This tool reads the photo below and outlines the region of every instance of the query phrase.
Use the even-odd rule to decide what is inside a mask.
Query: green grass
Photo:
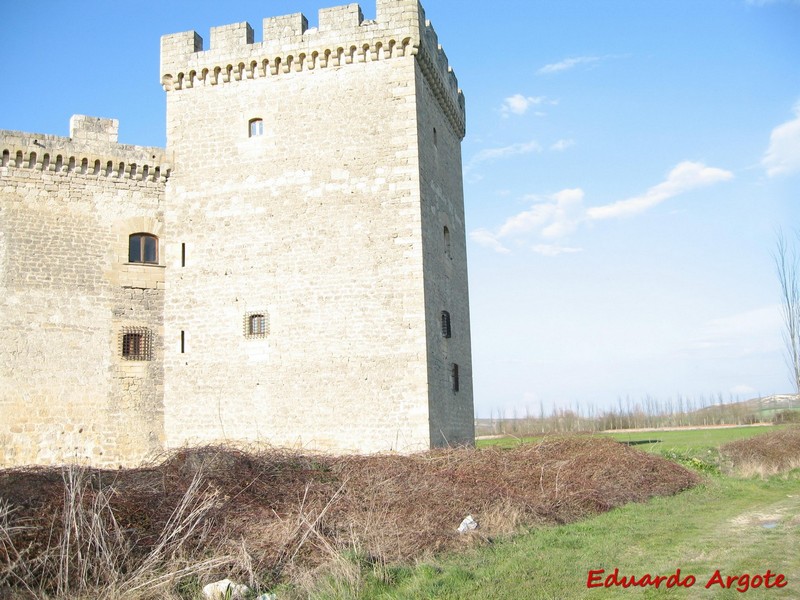
[[[645,504],[631,504],[572,525],[536,527],[507,540],[498,540],[464,552],[427,560],[413,566],[361,567],[362,578],[319,587],[314,597],[393,600],[424,598],[455,599],[467,598],[516,599],[714,598],[800,598],[800,470],[767,479],[740,479],[719,475],[715,469],[706,468],[718,459],[718,448],[723,443],[768,432],[770,428],[741,428],[607,434],[621,441],[660,440],[634,447],[667,456],[709,474],[704,484],[673,497],[657,498]],[[691,588],[587,588],[589,570],[604,569],[603,577],[617,568],[622,576],[668,576],[680,569],[683,577],[692,574],[697,580]],[[789,583],[785,588],[751,589],[743,595],[735,589],[704,588],[717,569],[724,575],[782,573]],[[483,440],[480,446],[517,444],[519,440]]]
[[[594,435],[609,437],[618,441],[629,442],[641,442],[653,439],[654,443],[636,444],[637,448],[648,452],[661,453],[665,450],[678,450],[684,452],[701,452],[705,450],[718,448],[721,444],[740,439],[744,439],[772,431],[785,426],[771,426],[767,427],[738,427],[711,429],[689,429],[669,431],[652,431],[631,433],[623,432],[612,432],[593,434]],[[479,440],[478,447],[482,447],[495,445],[509,447],[524,443],[529,443],[541,440],[543,436],[532,436],[520,438],[508,437]]]
[[[576,524],[532,529],[529,533],[479,549],[421,564],[415,568],[395,569],[383,580],[371,574],[360,592],[350,597],[397,599],[426,598],[558,599],[587,598],[740,598],[738,591],[703,587],[718,568],[723,575],[762,574],[768,569],[785,575],[789,583],[784,589],[752,590],[746,595],[755,598],[800,598],[800,558],[795,550],[800,542],[800,530],[796,516],[800,510],[800,473],[793,477],[763,481],[711,478],[707,484],[674,497],[654,499],[646,504],[632,504]],[[697,582],[689,589],[620,588],[587,589],[588,570],[603,569],[608,573],[616,568],[624,575],[669,575],[680,569],[683,576],[694,574]],[[774,529],[762,526],[774,518]]]
[[[745,439],[777,430],[784,426],[771,426],[767,427],[742,427],[665,431],[655,431],[640,433],[606,433],[600,434],[622,442],[633,442],[649,440],[655,440],[655,443],[637,444],[637,448],[650,452],[662,454],[666,450],[674,450],[689,453],[701,453],[708,450],[716,450],[719,446],[729,442],[741,439]]]

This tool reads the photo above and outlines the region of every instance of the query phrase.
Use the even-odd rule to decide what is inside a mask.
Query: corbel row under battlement
[[[320,9],[318,28],[309,28],[307,18],[301,13],[263,19],[263,42],[255,43],[253,28],[246,22],[211,28],[210,48],[203,50],[203,38],[193,30],[161,37],[161,83],[167,92],[186,90],[201,86],[213,86],[307,71],[414,56],[455,131],[462,138],[465,132],[465,102],[456,77],[418,0],[377,0],[376,20],[364,20],[359,4]]]
[[[169,176],[171,168],[167,161],[165,152],[162,148],[119,144],[117,140],[118,121],[111,119],[103,119],[75,114],[70,121],[70,137],[0,130],[0,167],[30,169],[60,173],[156,182],[165,182]]]

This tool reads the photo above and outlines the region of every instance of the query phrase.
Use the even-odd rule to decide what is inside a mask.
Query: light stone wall
[[[212,28],[208,50],[194,31],[162,37],[161,81],[167,93],[167,150],[117,144],[117,121],[77,115],[70,121],[70,138],[0,131],[0,412],[0,465],[47,464],[76,460],[102,465],[135,464],[165,448],[208,442],[254,442],[336,452],[412,451],[474,441],[466,254],[460,144],[465,128],[464,98],[436,36],[417,0],[377,0],[376,20],[366,22],[358,4],[320,10],[317,29],[301,14],[263,19],[264,41],[257,43],[247,22]],[[159,238],[159,265],[128,264],[128,239],[132,233],[151,233]],[[151,333],[152,360],[123,360],[121,338],[127,327],[138,327]],[[255,313],[266,316],[267,334],[248,336],[247,318]],[[441,337],[441,310],[451,313],[453,337]],[[251,138],[249,122],[261,118],[264,134]],[[458,363],[460,390],[452,390],[451,367]],[[449,249],[442,238],[445,225],[450,233]]]
[[[166,307],[166,425],[168,444],[246,439],[318,449],[350,451],[415,450],[428,447],[427,391],[419,200],[418,195],[414,122],[413,57],[390,62],[358,65],[170,93],[168,97],[169,148],[177,158],[169,186],[172,205],[166,223],[173,236],[167,248],[169,296]],[[269,315],[270,331],[265,339],[247,339],[243,333],[244,314],[264,310]],[[264,136],[248,138],[248,119],[264,118]],[[179,353],[180,331],[184,331],[185,353]],[[185,243],[186,267],[177,266]]]
[[[253,31],[246,22],[213,29],[208,50],[194,31],[162,37],[162,80],[167,90],[168,151],[176,158],[169,184],[167,300],[165,310],[165,426],[168,446],[203,442],[252,440],[329,451],[413,451],[447,443],[472,443],[472,395],[467,298],[466,279],[459,141],[463,136],[463,97],[417,1],[380,0],[375,22],[362,22],[358,5],[321,10],[318,29],[309,30],[302,14],[264,20],[264,42],[253,44]],[[421,136],[422,122],[432,119],[450,134],[438,153],[446,171],[429,171],[422,182],[422,154],[431,140]],[[266,311],[271,329],[264,339],[248,339],[243,330],[246,314]],[[444,305],[451,306],[460,338],[440,343],[439,316]],[[432,255],[441,249],[441,218],[453,226],[454,254],[447,264]],[[461,360],[461,391],[451,391],[449,363]],[[265,135],[249,138],[248,122],[262,118]],[[441,188],[446,200],[429,192]]]
[[[79,116],[71,121],[71,138],[3,131],[0,139],[0,322],[0,465],[50,464],[76,460],[109,465],[136,463],[163,445],[161,334],[163,309],[163,266],[127,266],[128,234],[145,231],[163,235],[164,158],[162,149],[125,146],[116,143],[117,121]],[[125,325],[145,326],[153,331],[154,360],[138,363],[120,359],[120,330]]]

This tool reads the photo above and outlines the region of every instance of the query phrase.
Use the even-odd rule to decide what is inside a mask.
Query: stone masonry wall
[[[75,460],[109,465],[134,464],[163,444],[161,338],[163,299],[163,266],[128,265],[128,234],[142,232],[163,235],[164,154],[161,149],[125,146],[116,143],[117,121],[78,116],[71,121],[71,138],[3,131],[0,137],[0,321],[0,465],[49,464]],[[121,360],[121,333],[124,326],[141,326],[152,332],[153,360],[140,362]]]
[[[70,138],[0,130],[0,428],[0,465],[49,464],[78,460],[100,465],[133,465],[164,449],[193,443],[250,441],[336,452],[414,451],[474,441],[469,320],[460,143],[465,131],[464,99],[435,33],[417,0],[377,0],[376,20],[366,22],[357,4],[321,9],[316,29],[301,14],[264,18],[264,42],[253,43],[253,30],[246,22],[212,28],[208,50],[194,31],[162,37],[161,81],[167,93],[167,150],[118,144],[117,121],[79,115],[72,118]],[[157,263],[129,262],[129,237],[140,232],[158,238]],[[147,342],[141,357],[122,356],[125,333]],[[450,314],[452,337],[442,336],[442,310]],[[458,364],[458,391],[453,386],[453,364]]]
[[[245,23],[213,29],[208,51],[195,31],[162,37],[162,81],[167,91],[168,150],[176,159],[168,187],[167,299],[165,309],[165,425],[168,447],[200,442],[246,440],[332,451],[423,450],[431,445],[431,405],[441,414],[438,387],[429,381],[429,308],[424,272],[417,99],[421,37],[425,33],[424,16],[416,0],[379,0],[376,22],[363,22],[357,4],[320,11],[318,30],[309,30],[302,14],[265,19],[263,43],[253,44],[252,29]],[[456,132],[463,128],[463,100],[450,70],[441,71],[435,50],[427,74],[437,82],[434,104]],[[247,336],[247,318],[254,314],[265,314],[270,328],[265,336]],[[459,135],[453,134],[444,163],[460,160]],[[253,120],[261,120],[263,135],[250,135]],[[472,438],[460,424],[454,437],[469,442]],[[471,407],[470,387],[460,398]],[[439,416],[435,429],[448,428]]]
[[[460,141],[463,135],[444,114],[429,81],[417,67],[417,118],[420,154],[419,162],[421,195],[422,228],[428,350],[428,374],[430,390],[430,434],[432,446],[474,444],[474,416],[470,327],[461,151]],[[450,337],[445,337],[442,327],[442,312],[449,314]]]

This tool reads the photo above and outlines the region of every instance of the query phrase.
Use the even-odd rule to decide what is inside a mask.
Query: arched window
[[[254,118],[249,121],[249,137],[253,137],[262,136],[264,132],[263,120],[259,118]]]
[[[443,235],[445,256],[448,258],[452,258],[451,256],[451,252],[450,233],[448,227],[444,225],[443,230]]]
[[[441,311],[441,332],[443,338],[451,338],[451,324],[450,315],[448,311]]]
[[[129,263],[158,264],[158,238],[152,234],[144,233],[136,233],[129,236]]]

